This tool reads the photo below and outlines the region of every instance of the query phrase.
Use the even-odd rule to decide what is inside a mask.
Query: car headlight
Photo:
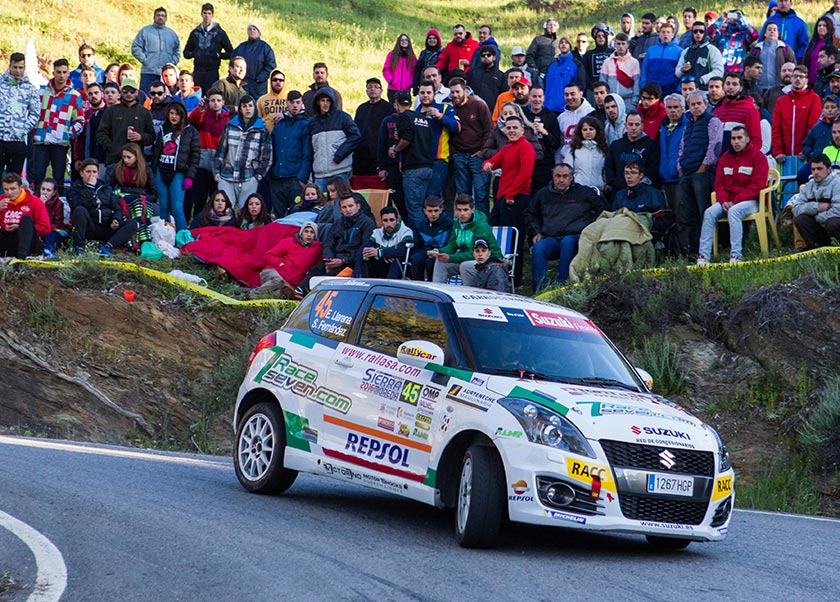
[[[717,442],[719,458],[719,472],[724,472],[732,468],[731,457],[730,451],[728,447],[716,430],[708,425],[704,424],[702,425],[713,434]]]
[[[524,432],[530,441],[550,447],[593,458],[597,457],[594,451],[586,439],[573,423],[561,415],[537,403],[518,398],[502,398],[497,402],[512,414],[522,426]]]

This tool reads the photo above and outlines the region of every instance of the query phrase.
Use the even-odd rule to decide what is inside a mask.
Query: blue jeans
[[[438,158],[433,165],[433,176],[427,190],[427,196],[435,196],[442,197],[444,182],[448,173],[449,167],[449,162]]]
[[[411,228],[416,231],[417,225],[422,224],[425,218],[423,211],[424,202],[427,195],[427,190],[433,178],[433,169],[430,167],[420,167],[422,168],[409,169],[404,172],[403,177],[403,185],[405,201],[407,213],[406,220]]]
[[[60,188],[63,189],[64,185],[67,162],[67,155],[69,147],[56,144],[33,144],[33,156],[31,165],[29,169],[29,183],[33,188],[39,185],[45,178],[48,166],[52,166],[52,177],[57,181]]]
[[[734,256],[740,259],[742,256],[743,218],[758,211],[758,201],[743,201],[731,206],[727,216],[730,234],[730,256]],[[723,208],[719,202],[705,209],[699,245],[699,254],[707,259],[711,258],[714,230],[718,219],[724,215]]]
[[[483,159],[465,153],[457,153],[452,156],[456,193],[470,194],[474,199],[476,209],[482,211],[485,215],[489,215],[489,202],[488,198],[490,178],[489,174],[482,170]]]
[[[548,261],[559,258],[557,281],[558,285],[565,283],[569,276],[569,267],[572,260],[577,253],[580,235],[567,235],[560,237],[544,237],[532,247],[532,274],[533,278],[532,285],[534,292],[538,292],[545,288],[548,284],[546,280],[548,269]]]
[[[336,176],[337,176],[349,181],[350,175],[351,172],[343,172],[345,173],[336,174],[333,176],[325,177],[321,178],[317,177],[314,178],[314,183],[319,186],[319,187],[324,194],[327,195],[327,190],[326,186],[328,180]]]
[[[184,202],[185,192],[183,189],[184,173],[175,173],[170,184],[165,183],[160,173],[160,169],[155,172],[155,182],[158,192],[159,210],[161,219],[168,222],[171,214],[174,218],[174,222],[177,231],[189,228],[188,227],[184,211]]]

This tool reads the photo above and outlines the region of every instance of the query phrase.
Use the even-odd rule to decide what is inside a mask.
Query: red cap
[[[516,78],[511,85],[511,87],[512,87],[517,84],[521,84],[525,86],[530,88],[531,87],[531,83],[526,77],[522,76],[521,76],[517,78]]]

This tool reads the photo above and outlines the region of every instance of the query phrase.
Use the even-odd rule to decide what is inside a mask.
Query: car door
[[[347,392],[353,398],[353,407],[347,416],[325,416],[325,454],[378,472],[418,482],[425,479],[432,447],[436,410],[446,399],[442,388],[432,382],[433,371],[397,361],[397,347],[406,341],[419,339],[431,341],[446,349],[448,336],[441,309],[434,297],[415,292],[380,288],[369,293],[362,321],[354,331],[353,342],[339,344],[329,371],[328,382],[330,388]]]

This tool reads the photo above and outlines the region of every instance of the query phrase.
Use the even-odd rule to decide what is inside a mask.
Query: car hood
[[[486,383],[487,388],[502,396],[525,398],[557,411],[573,422],[586,438],[592,440],[607,439],[641,444],[715,451],[718,443],[711,431],[700,421],[675,404],[658,395],[635,392],[618,388],[605,388],[495,376],[491,376]]]

